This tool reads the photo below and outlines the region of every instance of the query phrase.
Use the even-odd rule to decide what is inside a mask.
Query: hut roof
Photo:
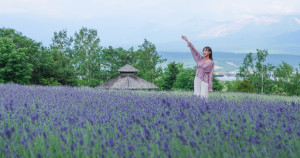
[[[130,65],[128,64],[125,65],[118,70],[118,71],[122,74],[117,77],[113,79],[112,79],[105,83],[99,86],[98,87],[98,88],[117,89],[155,89],[159,88],[157,86],[142,79],[138,77],[133,73],[127,73],[128,72],[138,72],[138,70]],[[125,73],[121,73],[124,72],[126,72]]]
[[[138,70],[132,66],[128,64],[125,65],[118,70],[120,72],[138,72]]]

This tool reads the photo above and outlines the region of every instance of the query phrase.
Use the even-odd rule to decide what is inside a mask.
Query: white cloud
[[[0,0],[0,16],[10,18],[18,19],[18,17],[32,19],[28,24],[23,21],[22,26],[29,28],[35,23],[31,21],[42,19],[52,25],[50,32],[57,31],[61,28],[71,30],[75,30],[82,26],[91,27],[97,29],[105,40],[109,40],[118,43],[126,41],[133,42],[146,38],[150,38],[159,42],[168,42],[172,40],[180,40],[180,35],[184,34],[192,38],[217,37],[225,36],[237,31],[250,24],[261,25],[268,25],[276,23],[281,20],[281,17],[287,16],[298,17],[300,14],[300,9],[297,8],[300,6],[300,0],[248,0],[244,1],[238,0]],[[5,21],[0,20],[2,25],[9,26],[9,20]],[[20,26],[18,20],[14,20],[14,26]],[[295,21],[300,22],[296,17]],[[33,33],[37,34],[38,29]],[[39,25],[35,28],[41,28]]]
[[[268,16],[260,17],[263,15],[272,15],[300,14],[300,10],[296,7],[300,5],[300,0],[253,0],[249,1],[231,0],[185,0],[187,1],[179,0],[0,0],[0,15],[21,15],[31,17],[58,19],[78,21],[83,20],[92,20],[96,23],[103,23],[100,25],[107,25],[114,26],[118,25],[126,27],[140,28],[150,26],[154,26],[159,30],[165,29],[174,31],[193,30],[201,36],[210,35],[217,37],[225,35],[233,31],[238,30],[249,23],[273,23],[277,20]],[[233,22],[223,24],[224,21],[231,21]],[[213,27],[207,31],[208,27]],[[206,30],[201,32],[197,30]],[[245,17],[246,14],[250,17]]]
[[[0,13],[27,13],[50,16],[57,18],[74,18],[74,16],[78,18],[89,18],[113,16],[119,16],[123,17],[128,15],[137,16],[143,15],[148,17],[162,18],[166,18],[170,17],[174,19],[175,17],[182,18],[188,16],[195,16],[201,18],[210,18],[216,20],[226,20],[232,18],[237,18],[241,15],[249,14],[250,15],[273,14],[277,15],[288,14],[299,14],[300,12],[298,8],[300,5],[300,0],[263,0],[265,1],[257,0],[246,1],[234,0],[201,0],[203,1],[195,0],[185,0],[187,1],[179,0],[0,0]]]
[[[224,36],[230,33],[237,31],[241,29],[247,25],[253,23],[257,25],[268,25],[274,23],[276,23],[280,21],[280,18],[273,16],[268,17],[270,16],[257,17],[248,15],[249,16],[243,16],[242,18],[229,22],[224,23],[213,27],[202,32],[198,35],[199,38],[204,37],[219,37]]]
[[[294,17],[293,19],[299,24],[300,24],[300,19]]]

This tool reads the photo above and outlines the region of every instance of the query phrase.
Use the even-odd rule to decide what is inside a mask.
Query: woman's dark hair
[[[212,49],[208,46],[207,46],[203,48],[203,51],[206,50],[210,52],[211,52],[209,55],[209,57],[212,61],[213,59],[212,54]]]

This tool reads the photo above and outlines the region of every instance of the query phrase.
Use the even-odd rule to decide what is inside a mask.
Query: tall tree
[[[23,48],[23,51],[28,58],[26,58],[26,62],[30,63],[32,66],[32,71],[30,79],[30,83],[35,84],[39,84],[40,79],[41,81],[40,70],[40,63],[41,53],[40,53],[44,48],[42,47],[42,43],[38,42],[36,42],[33,40],[27,37],[22,35],[22,33],[17,31],[13,29],[5,28],[1,28],[0,31],[0,37],[5,37],[10,38],[12,39],[15,46],[16,50]]]
[[[97,30],[92,29],[88,29],[84,27],[79,30],[81,31],[75,33],[74,46],[74,52],[73,59],[75,68],[79,77],[84,81],[83,84],[86,85],[94,86],[99,85],[100,81],[101,73],[100,75],[101,69],[101,52],[100,39],[97,35]]]
[[[73,37],[69,36],[68,35],[67,30],[62,30],[58,32],[54,32],[54,37],[52,39],[52,44],[50,46],[51,49],[57,49],[57,51],[64,53],[66,57],[72,58],[74,55],[73,50],[72,52],[73,40],[74,42]]]
[[[268,86],[270,86],[270,81],[271,83],[270,77],[274,68],[275,67],[270,64],[265,64],[266,58],[267,54],[268,56],[268,51],[266,50],[258,50],[257,48],[257,58],[256,56],[257,61],[255,65],[256,71],[254,71],[254,75],[258,77],[259,79],[259,85],[262,95],[264,92],[264,85]],[[271,87],[267,87],[269,88]]]
[[[289,92],[289,95],[295,95],[300,96],[300,72],[299,73],[300,67],[300,63],[299,63],[297,68],[294,68],[294,71],[290,81],[292,83],[290,88],[288,92]]]
[[[176,80],[177,76],[179,72],[183,67],[183,64],[182,63],[178,63],[172,62],[168,64],[164,74],[163,79],[162,89],[165,90],[171,90]]]
[[[145,39],[143,44],[139,46],[139,48],[136,52],[137,59],[136,63],[132,66],[135,66],[139,71],[137,75],[142,78],[148,81],[149,82],[153,83],[156,75],[157,73],[157,65],[166,61],[166,59],[162,59],[162,57],[157,53],[155,45]]]
[[[271,77],[274,66],[268,63],[268,64],[265,63],[268,52],[267,50],[261,50],[257,49],[257,53],[255,58],[254,56],[253,58],[252,53],[247,54],[244,60],[243,64],[240,68],[240,70],[238,74],[239,76],[247,78],[256,89],[256,92],[259,93],[263,94],[265,89],[267,89],[266,93],[271,93],[272,85],[272,80],[269,78]],[[255,65],[254,61],[256,61]]]
[[[276,84],[273,88],[274,93],[279,94],[296,95],[300,95],[300,85],[299,87],[300,79],[300,75],[297,68],[294,69],[293,67],[285,62],[282,61],[282,62],[279,66],[275,68],[274,75],[274,77]]]
[[[278,94],[286,93],[288,92],[290,87],[291,87],[291,83],[290,81],[292,77],[293,73],[293,67],[286,63],[287,62],[282,62],[279,66],[275,68],[274,74],[274,78],[276,82],[276,86],[274,86],[274,89],[275,93],[280,93]]]
[[[67,31],[68,30],[63,30],[58,32],[54,32],[54,36],[52,39],[52,44],[50,45],[50,49],[49,53],[51,54],[51,58],[52,64],[50,65],[54,68],[52,68],[51,78],[63,85],[70,85],[72,86],[77,85],[76,80],[76,73],[73,65],[72,64],[72,59],[74,55],[72,45],[73,47],[73,38],[68,36]]]
[[[8,82],[12,82],[22,84],[29,84],[29,83],[31,76],[32,70],[32,66],[33,65],[28,62],[28,56],[24,53],[28,50],[25,48],[20,48],[16,49],[16,47],[14,43],[12,38],[0,37],[0,81],[4,82],[4,83]]]
[[[132,64],[136,63],[136,56],[134,55],[134,51],[132,47],[128,50],[124,50],[124,49],[120,47],[118,48],[114,48],[111,46],[110,46],[107,48],[102,49],[101,59],[102,59],[101,65],[102,63],[101,79],[104,81],[106,81],[119,75],[119,72],[117,72],[118,69],[127,64],[134,65]]]

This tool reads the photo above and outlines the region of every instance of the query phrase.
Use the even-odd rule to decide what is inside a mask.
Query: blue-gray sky
[[[185,43],[180,38],[181,35],[185,35],[200,49],[207,45],[211,46],[214,51],[233,52],[242,52],[247,53],[256,49],[268,49],[270,53],[279,53],[296,54],[300,55],[300,0],[191,0],[0,0],[0,27],[12,28],[37,41],[43,43],[46,47],[50,44],[54,32],[66,29],[71,36],[82,27],[96,29],[100,38],[102,46],[106,47],[110,45],[114,47],[122,47],[126,49],[132,46],[136,48],[146,39],[156,45],[158,51],[172,51],[181,52],[188,51]]]

